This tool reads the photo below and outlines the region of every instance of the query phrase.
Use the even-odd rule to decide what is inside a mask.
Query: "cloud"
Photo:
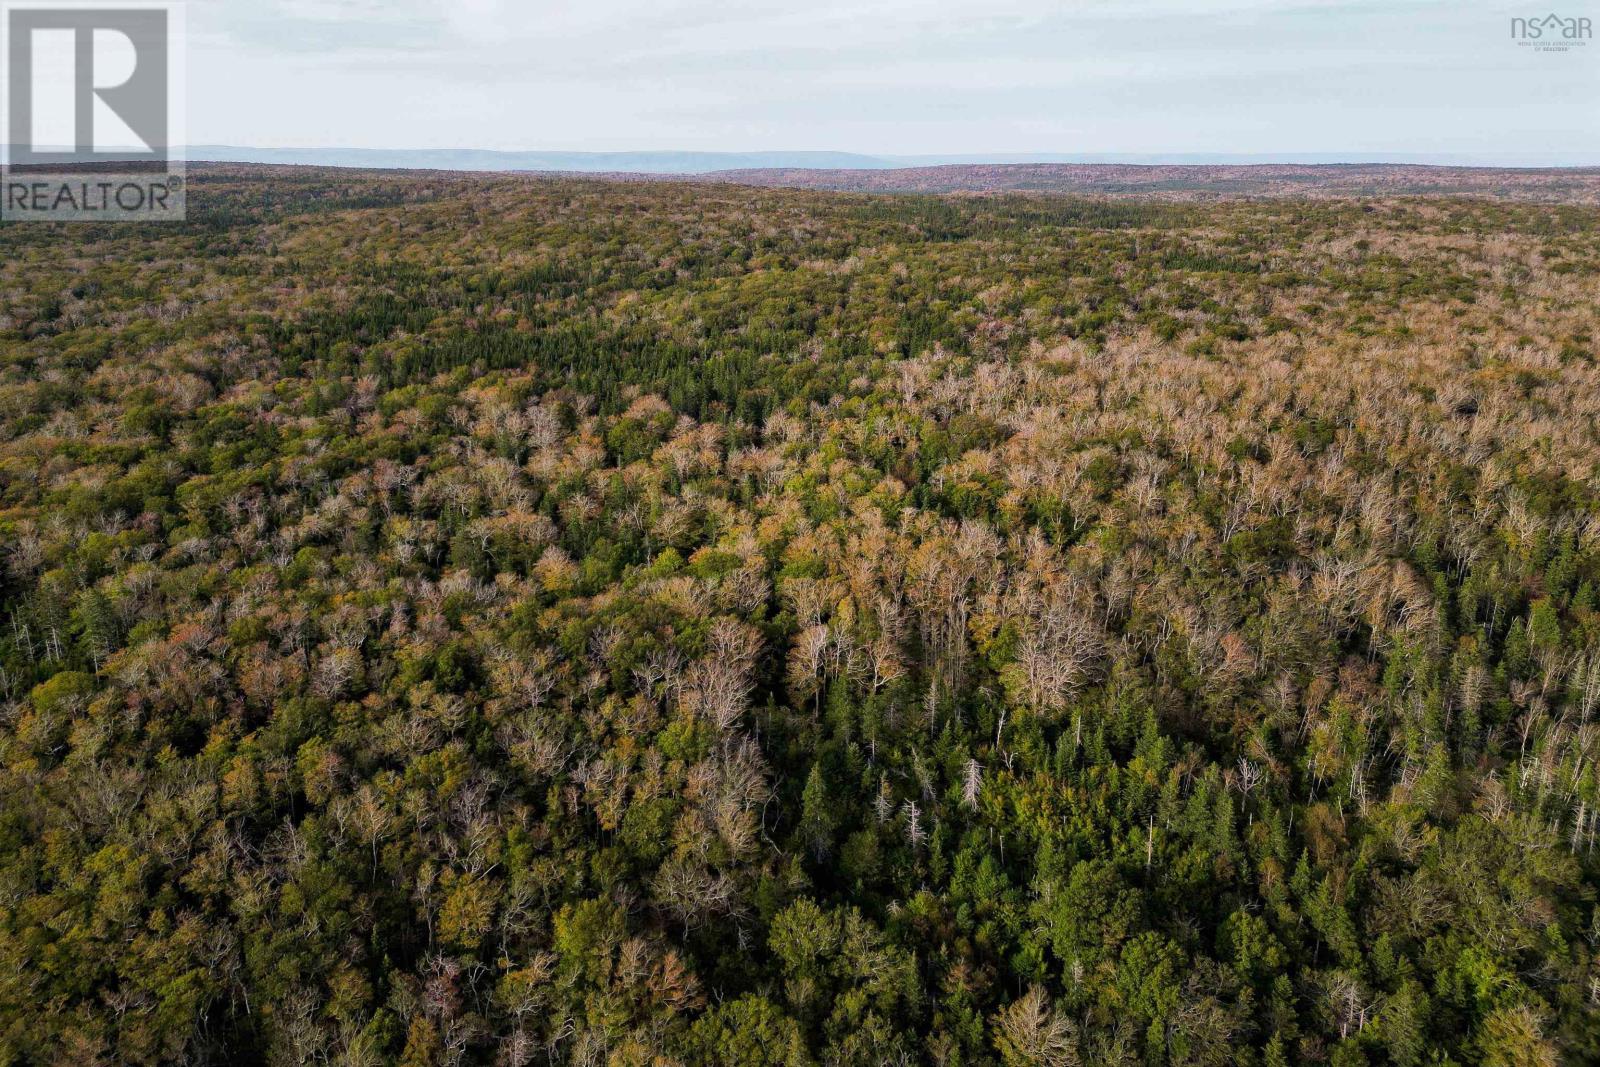
[[[1533,56],[1506,43],[1504,12],[1475,0],[1077,0],[852,0],[713,2],[706,0],[253,0],[216,0],[192,7],[194,130],[217,140],[386,146],[836,148],[869,151],[993,151],[997,137],[1012,151],[1167,150],[1178,140],[1230,151],[1261,150],[1318,137],[1327,149],[1404,141],[1409,129],[1500,148],[1507,139],[1565,137],[1600,146],[1600,110],[1582,104],[1600,95],[1600,42],[1593,56]],[[1542,106],[1541,133],[1523,127],[1488,128],[1480,116]]]

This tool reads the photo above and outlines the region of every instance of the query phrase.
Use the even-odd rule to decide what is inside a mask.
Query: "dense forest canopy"
[[[185,225],[0,229],[0,1064],[706,1064],[1555,1065],[1600,1059],[1600,770],[1600,208],[1456,198],[1184,203],[1015,196],[891,197],[693,185],[237,170],[199,175]]]

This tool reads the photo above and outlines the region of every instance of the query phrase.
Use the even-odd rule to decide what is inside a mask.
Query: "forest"
[[[1004,1065],[1546,1067],[1600,1061],[1600,206],[1471,195],[1167,199],[1039,194],[883,195],[706,184],[221,167],[192,171],[187,223],[0,227],[0,1065]]]

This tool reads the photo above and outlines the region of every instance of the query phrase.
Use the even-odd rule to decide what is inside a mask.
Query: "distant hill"
[[[884,169],[743,169],[718,172],[699,179],[747,185],[861,192],[974,193],[997,192],[1036,192],[1157,197],[1180,199],[1456,195],[1573,203],[1600,203],[1600,168],[1524,169],[1398,164],[1285,164],[1162,166],[1113,164],[977,164]]]
[[[198,173],[247,174],[254,168],[278,166],[314,170],[431,172],[439,176],[494,172],[549,178],[574,173],[608,181],[699,182],[848,192],[952,194],[1039,193],[1174,200],[1212,200],[1413,196],[1462,196],[1530,202],[1600,204],[1600,167],[1523,168],[1391,163],[1134,164],[1130,163],[982,163],[890,167],[882,159],[838,153],[539,153],[281,150],[193,148],[190,159]],[[224,159],[230,152],[239,155],[272,155],[272,160]],[[716,167],[731,160],[754,162],[746,166]],[[831,159],[856,165],[820,166]],[[805,161],[780,164],[774,160],[797,157]]]
[[[788,169],[819,170],[894,170],[912,172],[931,167],[1025,165],[1208,167],[1342,165],[1368,166],[1391,165],[1442,167],[1552,167],[1600,160],[1577,154],[1543,157],[1381,153],[1283,153],[1270,156],[1232,153],[1019,153],[894,155],[825,151],[770,151],[742,152],[654,151],[595,152],[447,149],[262,148],[224,145],[191,145],[186,151],[190,161],[349,167],[367,169],[666,174],[701,174],[726,171]]]
[[[189,161],[350,167],[354,168],[480,171],[533,171],[590,173],[695,174],[726,170],[782,168],[866,169],[899,165],[898,161],[851,153],[819,151],[769,152],[512,152],[446,149],[438,150],[307,148],[273,149],[197,144],[186,149]]]

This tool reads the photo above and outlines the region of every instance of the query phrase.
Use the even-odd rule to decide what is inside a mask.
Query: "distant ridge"
[[[741,185],[874,193],[1035,193],[1151,197],[1168,199],[1305,198],[1396,196],[1467,196],[1512,200],[1583,204],[1600,203],[1600,168],[1501,168],[1398,164],[1358,164],[1138,165],[1097,163],[1093,164],[978,164],[866,170],[772,169],[731,170],[689,179]]]
[[[1320,165],[1412,165],[1454,167],[1568,167],[1600,164],[1600,152],[1533,155],[1474,155],[1439,153],[1015,153],[896,155],[824,151],[768,151],[746,152],[661,151],[590,152],[445,149],[266,148],[220,145],[190,145],[185,154],[190,161],[388,169],[661,174],[706,174],[716,172],[758,170],[873,170],[910,169],[954,165],[1134,165],[1161,166]]]
[[[529,171],[591,173],[695,174],[734,169],[800,168],[805,169],[871,169],[901,165],[896,161],[855,153],[819,151],[767,152],[517,152],[445,149],[433,150],[309,148],[259,148],[212,145],[188,146],[186,156],[191,162],[223,162],[346,167],[366,169],[408,169],[478,171]]]
[[[1262,164],[1240,165],[1019,164],[950,165],[909,168],[754,168],[705,173],[526,171],[475,171],[458,168],[357,170],[331,166],[196,161],[190,173],[201,179],[260,178],[290,170],[325,180],[346,176],[404,179],[424,175],[443,180],[511,183],[574,180],[630,183],[741,186],[887,195],[912,193],[941,195],[1032,194],[1180,201],[1298,199],[1309,200],[1398,197],[1448,197],[1575,205],[1600,205],[1600,167],[1538,168],[1449,167],[1406,164]]]

